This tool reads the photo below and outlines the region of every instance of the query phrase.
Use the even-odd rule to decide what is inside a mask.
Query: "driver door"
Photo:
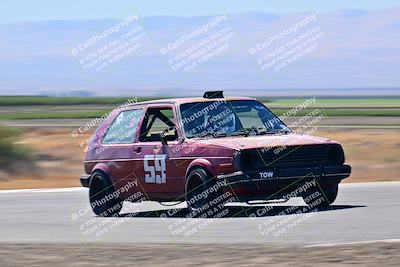
[[[178,167],[177,169],[173,160],[175,156],[174,149],[179,143],[178,132],[176,125],[176,116],[174,106],[170,105],[153,105],[147,109],[144,120],[142,124],[139,140],[139,144],[142,148],[143,166],[144,176],[140,179],[144,190],[150,199],[157,200],[173,200],[184,192],[184,171],[180,172]]]

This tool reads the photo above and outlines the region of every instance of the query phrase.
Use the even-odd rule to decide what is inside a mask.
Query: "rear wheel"
[[[123,202],[119,198],[118,192],[114,189],[113,185],[108,177],[104,173],[99,171],[95,171],[92,175],[90,181],[89,190],[89,194],[90,204],[94,213],[97,215],[104,217],[109,217],[118,215],[122,208]]]
[[[338,192],[338,185],[334,185],[327,188],[319,189],[317,189],[310,194],[307,195],[303,197],[303,198],[307,205],[311,208],[325,208],[330,207],[330,206],[336,199]]]
[[[226,197],[221,191],[221,186],[214,181],[212,176],[205,170],[201,168],[196,168],[190,172],[187,178],[186,183],[186,199],[189,211],[192,217],[219,217],[228,212],[227,208],[223,206],[226,202]]]

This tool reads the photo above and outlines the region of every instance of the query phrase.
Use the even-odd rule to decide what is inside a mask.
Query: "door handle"
[[[138,148],[134,148],[134,150],[136,153],[140,153],[142,149],[141,147],[136,147]]]

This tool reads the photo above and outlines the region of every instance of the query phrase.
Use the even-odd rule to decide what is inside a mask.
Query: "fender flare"
[[[207,171],[213,176],[216,176],[217,174],[217,170],[215,166],[208,160],[203,158],[199,158],[201,159],[196,159],[191,162],[187,168],[185,175],[185,180],[187,176],[188,176],[192,169],[193,169],[196,167],[201,167],[205,169]]]
[[[104,163],[97,163],[93,168],[91,172],[92,175],[95,171],[100,171],[102,172],[110,178],[108,179],[112,179],[110,175],[110,169],[108,165]]]

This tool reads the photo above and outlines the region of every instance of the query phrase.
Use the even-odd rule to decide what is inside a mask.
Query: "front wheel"
[[[113,185],[108,177],[104,173],[99,171],[95,171],[92,175],[89,186],[89,198],[92,209],[95,214],[104,217],[109,217],[118,215],[122,208],[123,202],[119,198],[118,192],[115,190]]]
[[[202,168],[196,168],[190,172],[187,178],[186,183],[186,199],[188,207],[191,217],[220,217],[225,215],[229,210],[223,205],[227,202],[228,194],[223,194],[221,188],[223,185],[219,183],[215,182],[213,178],[207,171]]]
[[[338,185],[334,185],[327,188],[319,189],[314,190],[313,192],[305,196],[303,196],[303,198],[306,204],[311,208],[328,208],[336,199],[338,192]]]

